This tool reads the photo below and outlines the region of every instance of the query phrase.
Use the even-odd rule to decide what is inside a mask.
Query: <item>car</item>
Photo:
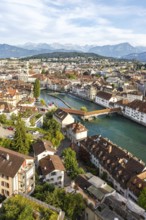
[[[40,133],[38,131],[34,131],[33,134],[36,135]]]
[[[14,128],[13,127],[9,127],[6,129],[10,130],[14,130]]]
[[[8,135],[8,138],[12,140],[14,137],[12,135]]]

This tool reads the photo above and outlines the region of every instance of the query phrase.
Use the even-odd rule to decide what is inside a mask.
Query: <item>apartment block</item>
[[[11,195],[20,193],[31,194],[33,191],[35,187],[35,169],[34,158],[26,155],[21,154],[17,152],[10,150],[6,148],[0,147],[0,194],[6,196],[6,197],[11,196]]]

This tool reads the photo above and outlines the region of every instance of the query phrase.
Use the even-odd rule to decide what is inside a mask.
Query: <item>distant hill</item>
[[[123,56],[124,59],[131,60],[136,60],[142,62],[146,62],[146,52],[142,52],[144,53],[135,53],[129,54],[125,56]]]
[[[32,50],[28,50],[24,49],[14,46],[13,46],[6,44],[0,44],[0,58],[8,58],[13,57],[17,58],[21,57],[30,56],[36,54],[36,51]]]
[[[79,57],[92,57],[101,59],[106,57],[104,57],[93,53],[74,52],[54,52],[52,53],[48,53],[36,55],[35,55],[30,58],[35,58],[33,59],[38,58],[38,59],[45,58],[64,58]]]
[[[54,44],[41,43],[37,44],[38,43],[25,43],[27,44],[19,45],[15,46],[6,44],[0,44],[0,58],[8,58],[12,57],[19,58],[31,56],[41,54],[57,52],[80,52],[78,53],[84,52],[82,53],[97,54],[106,57],[108,57],[121,58],[130,54],[134,54],[146,52],[146,47],[140,46],[135,47],[131,45],[128,43],[123,43],[115,45],[96,46],[92,45],[87,45],[81,46],[83,45],[69,44],[52,43]]]
[[[141,49],[136,47],[131,46],[129,43],[120,43],[122,44],[113,45],[97,46],[90,49],[89,48],[89,52],[91,52],[99,54],[105,56],[112,57],[116,57],[118,58],[123,57],[123,56],[128,54],[141,52]]]

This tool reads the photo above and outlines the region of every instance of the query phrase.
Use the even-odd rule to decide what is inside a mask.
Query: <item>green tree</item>
[[[26,128],[24,122],[19,116],[16,122],[16,126],[15,129],[16,127],[14,138],[12,142],[12,149],[20,153],[27,154],[28,154],[30,148],[30,144],[29,141],[30,141],[26,132]]]
[[[45,107],[46,103],[44,99],[43,99],[40,100],[41,105],[44,105]]]
[[[58,147],[60,144],[60,143],[64,138],[64,136],[61,131],[61,127],[59,123],[55,121],[57,120],[53,119],[53,112],[48,112],[46,115],[46,116],[44,120],[43,127],[47,132],[45,136],[43,137],[47,140],[51,141],[54,147]]]
[[[5,202],[4,202],[2,207],[0,210],[1,216],[0,214],[0,219],[3,220],[29,220],[40,219],[40,216],[42,220],[49,220],[47,219],[57,220],[57,213],[51,210],[52,209],[45,208],[37,203],[21,196],[19,195],[17,195],[10,198]],[[35,216],[37,213],[38,217]]]
[[[143,208],[146,210],[146,186],[141,192],[139,197],[138,200],[138,204]]]
[[[85,207],[85,204],[83,198],[80,194],[72,194],[72,195],[68,193],[65,198],[63,209],[68,217],[71,219],[76,219],[77,217],[77,216],[81,215]]]
[[[35,126],[35,118],[33,116],[30,120],[30,122],[31,126]]]
[[[17,121],[17,116],[14,112],[11,116],[11,120],[15,121],[16,119]]]
[[[11,140],[7,138],[0,138],[0,146],[8,148],[12,148],[11,147],[12,140]]]
[[[34,85],[33,93],[35,98],[37,99],[40,95],[40,81],[37,79],[36,78]]]
[[[5,114],[1,114],[0,117],[0,123],[5,124],[7,123],[7,118]]]
[[[87,108],[84,106],[83,106],[79,109],[82,111],[87,112]]]
[[[74,151],[70,148],[66,148],[63,152],[64,161],[65,167],[72,179],[73,177],[73,179],[79,174],[84,173],[84,170],[81,168],[79,168],[78,163],[76,158],[76,154],[75,151]]]
[[[49,193],[47,193],[47,195],[45,199],[45,202],[54,206],[59,207],[64,211],[69,219],[75,219],[81,214],[85,207],[85,204],[83,198],[80,194],[74,194],[66,193],[64,189],[56,188],[55,189],[53,192]]]

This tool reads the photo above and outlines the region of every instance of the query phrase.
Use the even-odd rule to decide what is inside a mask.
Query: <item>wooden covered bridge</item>
[[[83,110],[78,110],[67,108],[61,108],[62,110],[68,113],[81,116],[81,117],[83,120],[86,119],[91,119],[99,116],[100,115],[105,115],[113,113],[116,113],[121,111],[121,108],[109,108],[100,110],[96,110],[88,112],[82,111]]]

